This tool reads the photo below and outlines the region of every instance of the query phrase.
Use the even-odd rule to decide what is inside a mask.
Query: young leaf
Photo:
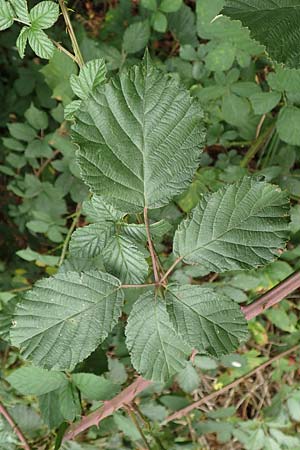
[[[152,11],[155,11],[157,8],[157,0],[141,0],[141,4],[143,7]]]
[[[287,195],[278,188],[265,182],[245,177],[238,182],[227,186],[210,195],[203,196],[198,205],[193,211],[192,217],[183,221],[176,232],[174,240],[174,253],[183,258],[186,263],[193,264],[200,264],[212,271],[221,272],[228,270],[248,269],[262,265],[274,259],[278,254],[279,249],[283,248],[288,237],[289,205]]]
[[[108,240],[112,235],[114,231],[114,225],[110,223],[101,222],[101,223],[90,224],[90,225],[83,227],[77,229],[72,235],[69,248],[71,254],[78,258],[92,258],[98,255],[102,252],[106,245]]]
[[[64,417],[62,415],[60,411],[60,403],[59,390],[55,391],[52,391],[39,397],[39,406],[41,413],[43,421],[50,429],[56,428],[64,421]]]
[[[266,113],[272,110],[279,103],[281,96],[278,92],[259,92],[261,93],[254,94],[250,96],[250,100],[255,114],[259,114],[261,115]]]
[[[29,28],[28,31],[28,40],[30,45],[32,49],[40,58],[49,59],[52,57],[55,48],[52,42],[48,37],[41,29],[37,29]]]
[[[2,31],[10,27],[13,23],[14,12],[9,2],[4,0],[0,0],[0,31]]]
[[[300,0],[287,1],[253,0],[227,0],[224,13],[232,18],[241,20],[244,25],[250,28],[253,37],[261,43],[265,45],[271,57],[277,61],[285,63],[292,67],[298,67],[300,62],[299,42],[300,38],[299,22],[300,18]],[[266,34],[266,24],[267,22],[269,32]]]
[[[29,28],[27,27],[23,27],[20,32],[16,42],[16,44],[19,54],[21,58],[24,58],[26,46],[28,39],[28,34]]]
[[[140,296],[135,303],[129,317],[126,329],[126,343],[131,356],[131,360],[135,369],[142,374],[145,378],[160,382],[166,382],[173,375],[183,369],[186,365],[186,360],[191,351],[191,347],[184,342],[175,332],[169,318],[164,301],[159,298],[155,298],[154,292],[148,292]]]
[[[160,11],[164,12],[165,13],[170,13],[178,11],[181,7],[183,2],[182,0],[162,0],[159,7]]]
[[[199,387],[200,382],[200,378],[197,372],[194,368],[190,362],[189,362],[185,368],[176,376],[176,380],[183,391],[187,393],[191,393],[192,392]]]
[[[58,4],[57,4],[52,1],[42,1],[36,5],[30,10],[30,14],[31,26],[35,29],[47,29],[51,27],[57,20],[59,15],[59,8]]]
[[[35,107],[33,103],[31,103],[30,108],[26,111],[24,115],[30,125],[34,128],[38,130],[44,130],[49,127],[48,126],[48,118],[47,114],[43,111],[42,111]]]
[[[177,333],[183,337],[190,345],[201,353],[207,353],[216,357],[235,351],[241,343],[245,341],[248,337],[247,324],[246,320],[238,304],[232,300],[222,295],[215,293],[213,289],[197,286],[185,285],[187,286],[172,287],[168,289],[167,298],[167,308],[172,322]]]
[[[15,1],[11,2],[18,18],[24,22],[28,24],[30,24],[30,19],[28,11],[27,0],[13,0]]]
[[[65,420],[69,421],[73,421],[80,416],[81,412],[81,406],[78,392],[75,386],[70,382],[69,382],[59,390],[59,404],[60,410]]]
[[[11,330],[11,339],[14,345],[20,347],[25,358],[29,358],[36,364],[45,368],[66,369],[73,369],[77,363],[86,358],[106,337],[116,323],[120,315],[123,302],[123,292],[119,289],[120,283],[116,278],[108,274],[92,270],[81,274],[74,272],[59,273],[51,278],[38,281],[32,290],[26,293],[20,303],[16,308],[13,326]]]
[[[99,194],[117,207],[128,212],[139,212],[143,207],[156,208],[164,205],[175,195],[183,191],[196,169],[199,155],[204,139],[203,113],[197,101],[192,99],[187,91],[178,85],[176,81],[170,78],[153,66],[147,53],[142,64],[132,68],[100,87],[84,102],[82,107],[76,115],[77,121],[73,128],[73,135],[80,147],[78,158],[83,178],[94,193]]]
[[[281,140],[288,143],[288,144],[300,146],[300,131],[299,127],[300,113],[300,108],[293,106],[286,106],[280,110],[276,124],[276,128],[279,136]]]
[[[103,252],[103,259],[106,270],[117,277],[125,284],[136,284],[143,283],[148,273],[148,265],[143,254],[138,249],[136,245],[128,238],[120,235],[114,235],[109,241]]]
[[[119,392],[119,386],[113,383],[102,376],[98,376],[93,374],[87,373],[76,373],[72,375],[72,379],[74,383],[81,392],[82,395],[89,400],[107,400],[111,398]]]
[[[161,11],[157,11],[153,14],[152,21],[154,30],[155,30],[161,33],[165,33],[167,29],[168,24],[167,17]]]
[[[128,26],[125,31],[123,38],[123,48],[126,53],[135,53],[145,48],[147,44],[150,37],[150,28],[148,20],[135,23]]]
[[[55,390],[67,384],[67,379],[65,375],[60,372],[50,371],[37,367],[30,366],[28,367],[22,367],[16,370],[10,375],[5,379],[10,383],[12,387],[19,391],[23,395],[37,395],[37,396],[45,394]]]
[[[81,70],[79,75],[72,74],[70,78],[71,87],[74,93],[81,99],[87,98],[90,93],[98,86],[104,83],[106,79],[106,73],[107,73],[104,59],[97,59],[87,62]]]

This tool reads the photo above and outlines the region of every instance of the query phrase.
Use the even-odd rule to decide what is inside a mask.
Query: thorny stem
[[[172,414],[165,419],[162,424],[163,426],[171,421],[179,419],[187,415],[193,410],[210,401],[222,394],[235,387],[253,375],[262,370],[276,361],[286,356],[291,353],[296,351],[300,349],[300,344],[298,344],[285,351],[280,353],[239,378],[223,387],[223,388],[208,395],[184,408]]]
[[[105,418],[111,415],[116,411],[132,402],[133,399],[141,392],[151,385],[153,383],[151,381],[143,379],[142,377],[138,377],[133,383],[126,388],[110,401],[105,401],[103,406],[87,416],[83,417],[80,422],[71,426],[64,437],[63,442],[74,439],[77,435],[93,426],[98,426],[100,422]]]
[[[76,208],[76,212],[70,228],[69,229],[64,242],[60,258],[58,264],[59,268],[61,266],[64,261],[66,254],[69,242],[71,238],[71,236],[76,226],[80,216],[81,212],[81,205],[82,204],[78,203]]]
[[[144,220],[146,231],[148,243],[148,245],[151,257],[153,268],[154,276],[156,284],[159,284],[158,268],[157,265],[156,256],[152,240],[150,231],[148,215],[148,210],[146,206],[144,209]]]
[[[77,63],[77,59],[75,55],[74,55],[70,52],[58,42],[53,40],[52,41],[57,48],[64,53],[69,57],[76,63]]]
[[[68,10],[65,4],[65,0],[58,0],[65,22],[67,30],[71,40],[72,45],[75,55],[77,64],[78,64],[80,68],[84,66],[84,61],[81,53],[73,27],[71,21],[69,17]]]
[[[246,320],[249,320],[257,316],[262,313],[267,309],[273,306],[278,303],[286,297],[295,290],[300,287],[300,272],[296,272],[262,296],[251,304],[246,306],[242,306],[241,309],[245,316]]]
[[[13,431],[14,431],[18,438],[21,443],[21,446],[26,450],[30,450],[30,447],[25,437],[22,432],[8,412],[2,403],[0,401],[0,414],[4,417],[11,427]]]

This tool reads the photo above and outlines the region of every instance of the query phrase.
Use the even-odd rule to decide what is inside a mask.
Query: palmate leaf
[[[76,115],[76,122],[73,128],[73,137],[80,147],[78,158],[83,178],[93,192],[106,199],[116,207],[127,212],[140,212],[144,207],[155,208],[165,205],[175,195],[183,191],[196,169],[198,159],[204,139],[203,113],[197,101],[192,99],[187,91],[178,85],[176,81],[165,75],[153,65],[147,53],[143,63],[124,72],[106,84],[98,87],[86,100]]]
[[[134,242],[125,236],[115,235],[108,242],[103,252],[103,260],[107,271],[117,277],[125,284],[136,284],[143,283],[148,273],[148,265],[143,254],[137,247]]]
[[[246,320],[238,304],[232,300],[222,295],[218,294],[212,289],[206,287],[186,285],[187,286],[172,287],[168,289],[167,296],[167,306],[170,317],[176,331],[187,342],[201,353],[206,352],[216,357],[235,351],[241,343],[245,341],[248,337],[247,324]]]
[[[288,236],[289,206],[287,195],[278,188],[265,182],[248,177],[244,177],[239,182],[227,186],[210,195],[203,196],[198,205],[193,211],[192,217],[183,221],[176,232],[174,239],[174,253],[182,258],[186,263],[202,265],[211,271],[222,272],[227,270],[248,269],[261,265],[273,260],[284,246]]]
[[[176,334],[168,315],[165,304],[160,298],[155,298],[154,292],[148,292],[140,296],[135,303],[129,317],[126,329],[126,343],[129,350],[134,368],[146,378],[161,382],[165,382],[173,375],[185,367],[187,358],[191,351],[191,347],[187,344]]]
[[[261,43],[266,46],[267,51],[274,60],[285,63],[289,66],[294,67],[299,67],[300,61],[300,30],[299,26],[300,16],[300,0],[227,0],[225,3],[224,13],[234,19],[238,19],[251,30],[252,36]],[[268,32],[266,32],[266,23],[268,27]]]
[[[123,293],[119,288],[121,283],[114,276],[94,270],[82,273],[73,272],[59,273],[51,278],[38,281],[32,290],[25,294],[15,311],[13,326],[11,330],[11,338],[13,345],[20,347],[24,357],[32,360],[34,364],[47,368],[64,369],[73,369],[77,363],[86,358],[106,337],[116,323],[120,315],[123,302]]]

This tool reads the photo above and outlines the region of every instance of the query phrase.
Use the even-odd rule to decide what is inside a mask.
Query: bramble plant
[[[189,13],[182,1],[141,1],[141,20],[131,23],[124,32],[119,59],[106,49],[101,57],[85,60],[71,23],[65,2],[42,1],[29,9],[26,0],[0,0],[0,31],[21,24],[16,44],[20,56],[24,58],[27,42],[38,57],[51,60],[42,71],[64,106],[62,112],[56,104],[49,114],[31,104],[25,113],[26,123],[9,124],[10,138],[4,138],[5,148],[24,153],[21,161],[16,158],[11,166],[22,169],[28,163],[35,173],[22,177],[3,165],[2,172],[14,177],[9,189],[24,198],[24,204],[11,210],[12,217],[24,214],[20,227],[27,227],[33,233],[42,233],[61,246],[60,256],[40,254],[28,248],[17,253],[28,261],[38,261],[40,266],[52,265],[47,277],[40,280],[14,300],[13,309],[8,311],[5,326],[6,338],[33,364],[18,369],[6,379],[23,394],[39,396],[41,405],[60,402],[60,411],[56,418],[47,417],[51,427],[59,426],[65,420],[71,422],[78,418],[81,410],[78,390],[89,400],[107,400],[118,392],[118,385],[105,378],[78,371],[78,365],[88,358],[126,317],[126,344],[133,368],[141,377],[127,395],[131,399],[151,381],[166,383],[175,375],[189,370],[195,355],[217,358],[233,353],[249,339],[247,320],[251,317],[226,290],[220,291],[212,284],[191,283],[179,273],[182,267],[195,271],[196,277],[213,273],[219,274],[262,267],[277,259],[285,248],[290,232],[290,197],[278,172],[250,174],[245,167],[265,144],[275,137],[290,146],[300,145],[300,135],[296,123],[299,116],[298,73],[299,55],[294,45],[294,33],[285,26],[299,17],[300,5],[297,1],[283,7],[280,2],[197,0],[194,42],[187,41],[179,34],[181,63],[188,63],[190,77],[183,82],[168,73],[147,50],[152,32],[176,32],[176,21],[188,21]],[[197,192],[197,182],[203,174],[199,169],[207,141],[214,145],[221,135],[225,146],[239,137],[247,141],[254,133],[257,140],[221,185],[216,168],[211,168],[211,192]],[[251,55],[263,53],[264,45],[274,61],[286,63],[291,69],[279,68],[267,77],[269,85],[265,90],[243,76],[251,62]],[[44,33],[59,19],[59,7],[71,40],[72,51]],[[62,173],[55,185],[38,179],[49,164]],[[275,47],[273,36],[265,36],[263,18],[266,13],[274,23],[273,31],[285,45]],[[77,204],[70,229],[66,229],[66,205],[64,199],[68,194]],[[169,220],[174,198],[184,213]],[[69,439],[100,420],[98,416],[78,429]],[[170,252],[162,257],[160,249],[163,239],[167,239]],[[56,69],[65,60],[66,79],[61,78]],[[144,52],[142,62],[130,61],[130,55]],[[55,205],[42,210],[47,195]],[[88,224],[77,227],[81,215],[86,216]],[[275,120],[271,115],[278,104],[282,107]],[[63,158],[55,160],[58,146],[62,148]],[[247,430],[239,434],[241,442],[247,441]],[[37,158],[46,158],[40,168]],[[291,405],[292,392],[285,395]],[[210,42],[197,41],[196,29],[199,37]],[[72,142],[67,134],[70,126]],[[53,120],[62,124],[58,129]]]

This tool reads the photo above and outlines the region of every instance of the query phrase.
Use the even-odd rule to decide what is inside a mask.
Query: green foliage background
[[[137,418],[152,449],[298,449],[300,444],[297,433],[300,420],[299,359],[285,358],[266,371],[264,380],[259,376],[231,392],[231,401],[221,398],[180,421],[161,427],[161,423],[168,415],[214,389],[218,389],[266,360],[274,348],[285,348],[299,341],[299,309],[296,297],[288,298],[249,324],[250,340],[237,328],[234,344],[225,342],[227,356],[216,350],[213,356],[198,356],[186,366],[176,363],[167,374],[155,370],[159,355],[144,369],[134,348],[135,326],[152,323],[153,311],[148,309],[153,293],[135,289],[115,293],[116,277],[126,284],[140,284],[147,278],[149,254],[145,248],[146,236],[144,225],[135,223],[136,206],[145,206],[134,197],[126,220],[120,204],[108,205],[91,196],[80,175],[84,152],[75,160],[76,146],[69,136],[74,115],[85,120],[84,106],[90,91],[115,76],[122,76],[142,59],[147,46],[154,65],[169,76],[170,99],[179,81],[202,107],[193,113],[194,122],[204,121],[207,133],[205,150],[197,161],[190,150],[190,163],[196,173],[190,186],[183,191],[186,174],[182,173],[177,196],[168,204],[157,193],[150,214],[152,236],[164,268],[172,264],[171,244],[179,222],[199,203],[193,215],[175,234],[175,253],[187,262],[199,262],[194,247],[197,235],[189,243],[184,235],[186,226],[194,230],[208,208],[216,208],[220,192],[227,192],[229,184],[237,181],[242,199],[251,189],[249,175],[261,181],[253,187],[253,196],[265,205],[272,195],[273,206],[286,204],[286,195],[291,199],[290,242],[278,260],[256,269],[251,267],[270,261],[286,239],[283,224],[276,230],[278,242],[273,237],[257,240],[268,251],[255,260],[246,261],[237,250],[237,262],[223,261],[221,253],[210,259],[208,247],[206,265],[181,264],[171,278],[174,283],[191,284],[189,295],[203,289],[217,325],[223,310],[218,314],[220,299],[229,299],[237,319],[241,321],[239,305],[269,289],[299,268],[300,208],[299,154],[300,140],[299,53],[288,39],[276,48],[263,39],[265,22],[258,20],[256,2],[239,2],[216,0],[185,1],[165,0],[68,2],[75,31],[86,66],[80,73],[75,62],[54,46],[53,39],[72,51],[61,16],[57,21],[58,5],[52,6],[43,22],[36,22],[38,1],[29,1],[29,13],[25,12],[19,0],[19,18],[24,24],[1,21],[8,14],[0,0],[0,26],[0,58],[1,195],[0,328],[1,374],[0,397],[34,448],[60,448],[60,437],[68,424],[112,398],[133,379],[134,369],[157,381],[138,398]],[[31,367],[11,344],[9,333],[13,312],[23,293],[42,277],[55,275],[57,292],[66,289],[71,309],[77,307],[72,299],[82,281],[68,277],[69,269],[86,270],[86,277],[94,277],[94,268],[110,272],[102,282],[111,301],[100,308],[111,308],[112,323],[104,324],[101,336],[105,342],[91,342],[92,308],[76,347],[82,358],[62,352],[52,330],[47,337],[47,344],[53,340],[54,353],[48,354],[46,347],[26,349],[44,368]],[[61,448],[72,450],[104,448],[144,448],[145,443],[131,416],[123,411],[105,419],[99,428],[91,428],[78,443],[65,443]],[[168,308],[175,329],[178,317],[188,311],[176,309],[176,298],[184,294],[171,287],[165,308],[158,304],[157,313],[162,324],[169,326]],[[290,12],[279,6],[275,12],[266,0],[264,7],[275,21],[267,24],[277,36],[289,35],[277,21],[284,25]],[[0,449],[19,449],[16,437],[5,421],[0,418]],[[41,295],[47,308],[52,307],[47,280],[42,280],[25,298]],[[72,223],[78,226],[70,242],[68,258],[56,276],[62,250]],[[180,328],[178,334],[166,336],[166,343],[176,340],[177,351],[187,356],[190,349],[180,339]],[[13,323],[11,338],[15,346],[27,339]],[[132,312],[127,331],[123,319],[116,324],[122,302],[125,315]],[[285,194],[274,193],[266,182],[278,185]],[[85,144],[88,139],[77,124],[75,131]],[[204,136],[199,135],[194,140],[195,156]],[[174,169],[175,154],[169,153],[169,171]],[[298,17],[299,4],[295,1],[292,22]],[[157,183],[147,184],[152,199]],[[87,295],[92,304],[96,294],[90,289]],[[58,313],[69,315],[65,305]],[[185,316],[194,326],[196,317]],[[95,112],[103,99],[95,100]],[[133,355],[130,359],[124,336]],[[210,343],[212,348],[218,348],[216,340]],[[140,340],[148,341],[154,332]],[[95,193],[97,188],[86,178]],[[203,242],[198,241],[197,248],[203,248]],[[245,343],[237,352],[238,342]],[[101,193],[106,184],[101,180]],[[193,346],[193,335],[188,342]]]

